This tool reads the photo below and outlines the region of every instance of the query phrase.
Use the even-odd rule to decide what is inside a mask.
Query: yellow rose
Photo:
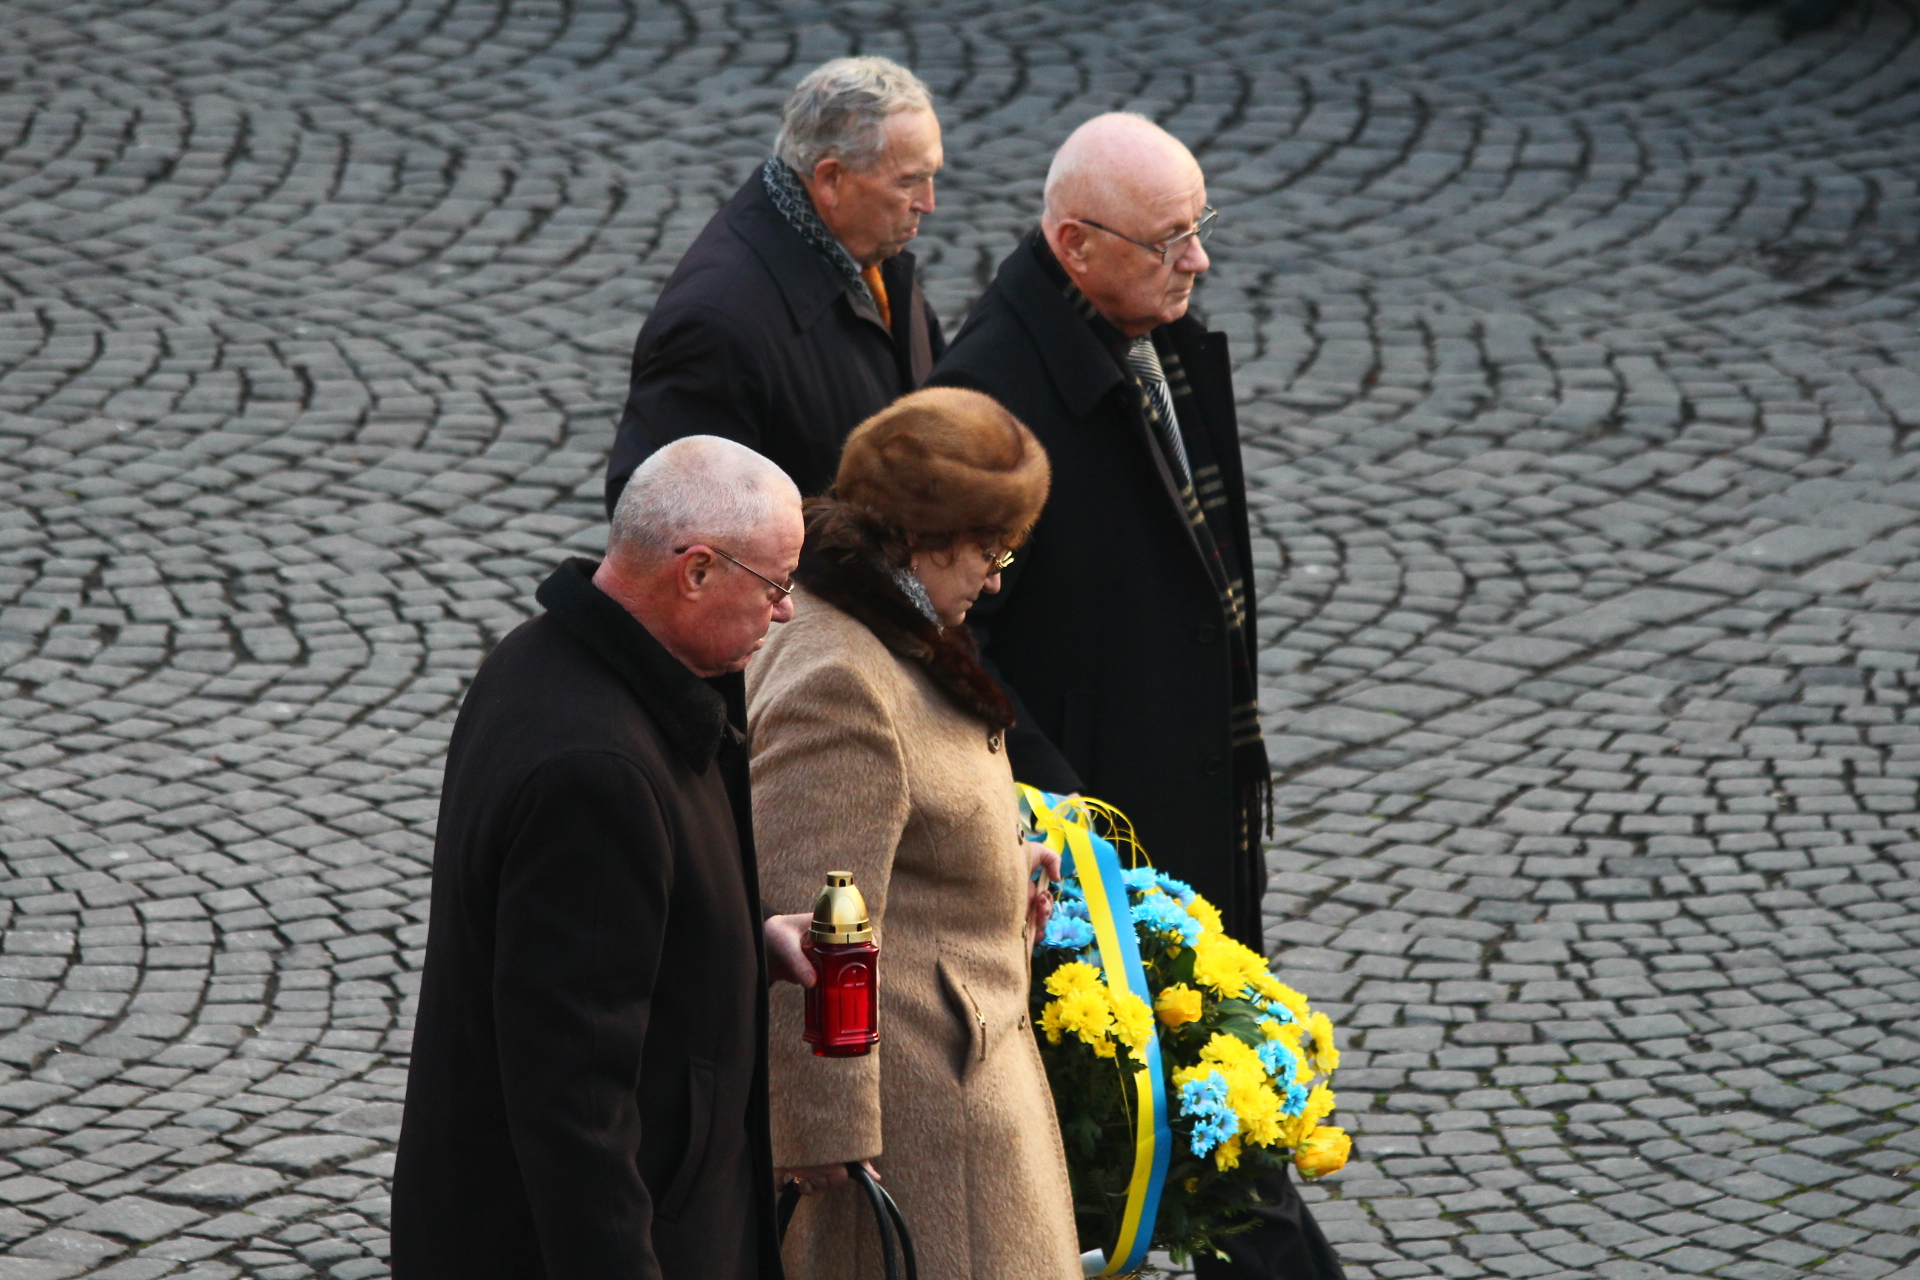
[[[1295,1165],[1303,1175],[1310,1178],[1317,1178],[1340,1170],[1347,1163],[1352,1145],[1350,1136],[1339,1127],[1323,1126],[1314,1129],[1295,1150]]]
[[[1156,1000],[1155,1011],[1160,1022],[1171,1029],[1199,1020],[1203,1010],[1203,999],[1200,993],[1183,983],[1170,986],[1164,989]]]

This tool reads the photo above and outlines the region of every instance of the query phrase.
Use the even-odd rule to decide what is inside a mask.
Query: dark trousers
[[[1284,1169],[1279,1177],[1262,1182],[1261,1190],[1265,1203],[1251,1211],[1258,1222],[1250,1229],[1224,1238],[1219,1245],[1229,1259],[1195,1257],[1194,1265],[1195,1280],[1344,1280],[1344,1274],[1336,1255]]]

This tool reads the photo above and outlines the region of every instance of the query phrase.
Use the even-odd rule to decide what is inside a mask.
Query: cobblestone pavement
[[[1102,108],[1147,110],[1196,146],[1224,216],[1203,310],[1235,340],[1259,535],[1265,695],[1283,787],[1271,934],[1286,968],[1344,1027],[1343,1113],[1360,1138],[1356,1163],[1313,1196],[1354,1277],[1915,1277],[1920,1220],[1920,622],[1920,309],[1920,47],[1911,0],[1871,0],[1831,33],[1781,45],[1769,20],[1670,0],[1298,0],[1291,4],[665,4],[590,0],[3,0],[0,25],[0,1279],[384,1275],[386,1202],[443,749],[464,682],[557,556],[598,547],[597,489],[634,329],[681,248],[768,147],[776,107],[801,67],[855,49],[907,59],[939,93],[953,163],[922,245],[932,297],[955,320],[1034,213],[1044,157],[1073,123]]]

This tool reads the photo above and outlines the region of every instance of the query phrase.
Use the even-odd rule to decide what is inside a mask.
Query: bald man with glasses
[[[1248,597],[1252,555],[1226,338],[1186,315],[1195,282],[1211,265],[1205,245],[1216,224],[1200,166],[1185,146],[1145,117],[1115,113],[1088,120],[1063,143],[1048,172],[1042,221],[1007,258],[929,380],[991,394],[1034,432],[1053,461],[1054,487],[1030,539],[1003,574],[1000,593],[981,597],[969,619],[984,656],[1017,704],[1007,747],[1017,779],[1057,792],[1080,792],[1112,802],[1128,815],[1156,866],[1191,883],[1220,908],[1229,933],[1263,953],[1262,904],[1267,878],[1261,842],[1271,803],[1271,774],[1259,723],[1253,663],[1257,640]],[[1279,1180],[1253,1229],[1230,1238],[1234,1260],[1197,1259],[1203,1277],[1337,1278],[1340,1266],[1292,1187]]]

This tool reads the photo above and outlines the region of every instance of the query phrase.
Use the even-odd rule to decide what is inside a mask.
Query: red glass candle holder
[[[835,1058],[865,1056],[878,1041],[877,1012],[877,964],[878,952],[862,895],[847,871],[829,871],[826,885],[816,900],[811,928],[803,941],[803,950],[817,974],[815,985],[806,990],[804,1038],[816,1056]]]

